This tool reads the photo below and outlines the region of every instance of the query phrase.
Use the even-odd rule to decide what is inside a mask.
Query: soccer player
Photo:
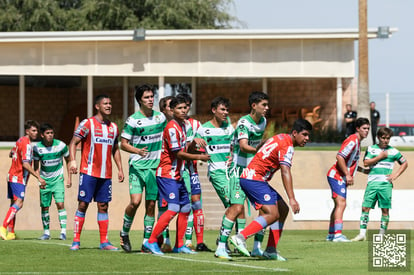
[[[109,220],[108,215],[108,211],[109,203],[112,199],[112,165],[111,154],[118,169],[118,179],[121,183],[124,179],[120,151],[118,145],[118,141],[119,131],[117,125],[109,120],[112,109],[112,102],[108,95],[99,95],[95,97],[94,106],[97,112],[95,116],[83,120],[75,131],[69,146],[70,159],[69,166],[70,173],[75,174],[78,172],[76,161],[76,147],[81,141],[81,156],[78,198],[78,206],[74,220],[74,237],[71,250],[80,250],[80,238],[86,214],[89,204],[93,198],[97,205],[98,212],[97,216],[100,236],[100,250],[119,250],[109,242],[107,237]]]
[[[218,249],[224,247],[231,232],[233,226],[236,221],[236,230],[239,234],[244,228],[246,223],[244,207],[245,198],[245,194],[241,188],[239,182],[239,178],[244,168],[246,168],[257,152],[257,147],[260,143],[262,139],[266,125],[265,115],[269,108],[269,99],[266,93],[254,91],[250,94],[248,101],[251,109],[249,114],[241,117],[237,124],[234,135],[234,139],[233,162],[229,172],[230,176],[230,205],[226,210],[225,215],[223,219],[219,237]],[[260,247],[264,237],[264,230],[255,235],[253,251],[251,256],[261,256],[263,252]]]
[[[191,207],[189,199],[189,195],[181,175],[184,168],[184,161],[201,160],[208,161],[210,157],[205,154],[193,154],[186,152],[187,144],[186,129],[185,122],[187,114],[187,105],[183,98],[176,97],[171,100],[169,107],[173,109],[174,117],[167,125],[163,133],[163,143],[160,163],[157,169],[157,182],[159,190],[160,199],[162,206],[168,206],[168,208],[161,216],[157,222],[149,239],[144,245],[154,254],[159,255],[163,254],[157,243],[157,238],[164,230],[172,219],[178,214],[176,236],[176,243],[173,252],[180,253],[196,253],[184,245],[184,236]],[[195,140],[189,147],[191,153],[195,148]],[[200,145],[205,146],[199,139]]]
[[[185,245],[191,249],[193,249],[192,243],[193,225],[195,230],[197,245],[195,249],[197,251],[211,252],[211,251],[204,242],[204,214],[202,210],[201,193],[201,184],[199,178],[197,167],[197,161],[185,161],[185,169],[183,173],[183,179],[190,195],[191,203],[191,210],[188,221],[185,237]],[[187,105],[187,117],[186,122],[187,140],[187,144],[189,144],[193,141],[197,131],[202,124],[197,120],[188,116],[192,102],[192,97],[185,93],[184,94],[180,94],[176,97],[182,97],[185,101]]]
[[[29,120],[24,123],[25,135],[26,136],[20,137],[11,151],[12,163],[7,176],[8,188],[8,197],[10,200],[10,207],[7,212],[2,225],[0,228],[0,235],[3,240],[14,240],[16,237],[14,229],[15,225],[16,214],[23,206],[26,187],[29,178],[29,174],[31,174],[38,179],[40,188],[45,188],[46,182],[32,167],[33,152],[31,142],[35,141],[38,135],[39,124],[35,121]]]
[[[336,163],[328,170],[327,177],[332,193],[332,198],[334,202],[334,207],[330,216],[329,231],[326,240],[336,242],[349,242],[350,240],[346,236],[342,234],[343,224],[343,214],[346,207],[346,203],[347,187],[354,184],[354,176],[357,170],[359,158],[360,158],[360,148],[361,140],[367,137],[370,129],[370,124],[368,118],[358,118],[355,123],[356,125],[356,132],[347,138],[346,138],[336,156]]]
[[[171,100],[174,97],[172,96],[168,96],[161,98],[159,101],[159,106],[160,112],[162,112],[165,116],[167,119],[167,121],[170,121],[173,117],[173,113],[169,105]]]
[[[366,188],[362,205],[362,211],[360,221],[360,233],[351,241],[362,241],[366,239],[366,232],[369,219],[369,212],[372,207],[373,210],[378,200],[378,205],[381,209],[382,213],[379,233],[384,235],[388,227],[389,217],[389,210],[391,206],[393,182],[408,168],[408,162],[397,149],[389,145],[390,139],[393,135],[393,131],[389,128],[383,127],[376,132],[379,143],[368,147],[364,159],[364,166],[370,167],[368,178],[368,184]],[[397,171],[393,172],[395,162],[398,162],[400,166]]]
[[[64,158],[68,168],[69,156],[68,146],[63,142],[54,138],[54,129],[50,124],[45,123],[40,126],[41,141],[34,145],[33,151],[34,155],[34,168],[46,182],[47,184],[45,189],[40,189],[40,196],[41,216],[44,232],[44,234],[38,239],[43,240],[50,240],[50,222],[49,209],[53,196],[58,210],[58,214],[61,231],[59,239],[66,240],[66,235],[67,213],[64,206],[65,186],[64,182],[63,159]],[[68,170],[68,176],[66,180],[66,187],[69,188],[72,186],[71,175]]]
[[[269,226],[270,226],[270,233],[266,250],[264,251],[263,257],[267,259],[275,259],[281,261],[286,261],[286,259],[280,255],[276,249],[283,230],[284,223],[289,212],[289,208],[277,191],[272,188],[268,182],[276,171],[280,169],[282,180],[286,194],[289,200],[289,204],[295,214],[299,213],[300,207],[295,198],[291,170],[292,162],[294,151],[294,147],[298,146],[303,147],[308,142],[310,133],[312,129],[312,125],[306,119],[299,119],[295,121],[290,134],[278,134],[267,140],[259,150],[242,174],[240,178],[240,185],[251,202],[259,212],[259,216],[238,234],[231,237],[230,241],[240,252],[246,256],[250,256],[249,252],[246,247],[246,239]]]
[[[230,207],[230,192],[229,188],[230,182],[227,171],[231,155],[231,144],[233,137],[234,129],[230,122],[228,117],[230,102],[227,98],[217,97],[211,101],[211,110],[213,114],[213,118],[209,121],[203,124],[197,131],[196,137],[204,139],[206,143],[205,150],[211,157],[208,163],[208,177],[216,192],[223,204],[225,208]],[[227,239],[218,243],[219,246],[215,253],[216,258],[231,259],[226,250]]]
[[[158,189],[155,176],[156,169],[159,163],[159,157],[161,152],[162,138],[162,134],[167,122],[166,117],[162,113],[153,110],[154,100],[154,93],[153,88],[147,85],[144,85],[135,87],[135,97],[141,109],[127,119],[121,135],[121,149],[130,153],[129,166],[129,185],[130,201],[125,210],[122,229],[120,233],[121,245],[124,251],[131,252],[131,246],[129,237],[129,233],[134,217],[142,199],[142,195],[145,187],[145,206],[146,212],[144,218],[144,232],[143,243],[148,240],[155,222],[155,208],[158,197]],[[146,248],[142,245],[142,251],[146,251]]]

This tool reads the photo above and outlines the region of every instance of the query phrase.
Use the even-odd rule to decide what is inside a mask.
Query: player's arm
[[[245,139],[240,139],[239,142],[240,150],[245,153],[254,154],[257,152],[256,148],[249,145],[248,144],[248,139],[244,138]]]
[[[408,162],[406,161],[402,163],[399,168],[395,173],[391,173],[393,174],[387,176],[387,181],[388,179],[391,183],[392,182],[398,178],[407,168],[408,166]]]
[[[339,170],[345,175],[346,179],[346,185],[353,185],[354,183],[353,177],[350,173],[346,164],[345,159],[340,155],[338,153],[336,157]]]
[[[388,154],[389,153],[385,150],[386,151],[381,151],[378,155],[372,158],[368,158],[364,159],[364,166],[369,167],[374,165],[383,159],[387,158]]]
[[[40,188],[43,189],[45,188],[46,184],[45,180],[42,178],[41,177],[39,173],[35,171],[35,170],[32,166],[30,162],[24,160],[22,165],[25,170],[26,170],[35,177],[36,177],[39,183]]]
[[[65,157],[64,157],[66,164],[67,170],[67,174],[68,174],[66,178],[66,187],[69,188],[72,186],[72,173],[70,173],[69,164],[70,160],[69,156]]]
[[[195,160],[207,161],[210,160],[210,155],[206,154],[192,154],[181,150],[179,151],[173,151],[176,157],[182,160],[190,161]]]
[[[69,156],[68,171],[72,174],[77,174],[76,153],[77,149],[76,149],[78,144],[81,142],[81,138],[77,136],[73,136],[71,141],[69,145]]]
[[[300,207],[298,203],[295,198],[293,187],[293,181],[290,167],[286,165],[281,165],[280,167],[282,180],[283,182],[284,188],[288,197],[289,201],[289,205],[291,206],[292,210],[295,214],[299,213],[300,209]]]
[[[204,139],[200,138],[194,138],[192,142],[189,143],[187,149],[188,147],[188,152],[192,154],[197,154],[201,153],[199,149],[201,148],[205,148],[207,145],[206,141]]]
[[[117,141],[115,141],[112,152],[116,165],[118,169],[118,180],[121,182],[125,181],[124,180],[124,174],[123,172],[122,161],[119,147]]]
[[[121,137],[121,149],[124,151],[129,152],[127,153],[137,154],[141,156],[146,156],[148,153],[148,148],[147,146],[143,148],[137,148],[130,144],[128,139]]]
[[[362,173],[365,174],[369,174],[370,170],[369,168],[366,168],[359,166],[357,167],[357,171]]]

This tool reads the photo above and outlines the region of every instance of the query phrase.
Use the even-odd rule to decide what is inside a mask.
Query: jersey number
[[[278,145],[278,143],[272,143],[273,139],[271,140],[268,141],[270,142],[267,142],[271,144],[265,144],[260,148],[259,153],[261,153],[263,154],[262,159],[263,159],[267,158],[270,154]]]

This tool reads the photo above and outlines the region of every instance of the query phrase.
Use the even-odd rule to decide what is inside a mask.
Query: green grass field
[[[59,232],[52,232],[53,239],[46,241],[36,240],[42,233],[38,231],[17,231],[18,240],[12,241],[0,241],[0,274],[220,274],[228,273],[249,274],[267,274],[276,273],[299,274],[372,274],[368,269],[368,242],[334,243],[325,241],[326,231],[306,230],[285,231],[278,248],[281,254],[288,258],[288,262],[269,261],[235,255],[232,261],[216,259],[213,253],[203,252],[195,255],[169,254],[162,256],[140,253],[142,235],[141,231],[132,232],[130,236],[134,252],[128,254],[123,252],[103,251],[98,250],[99,242],[98,230],[94,231],[83,231],[81,239],[81,251],[69,251],[71,240],[63,241],[57,239]],[[205,231],[205,241],[210,248],[215,248],[215,240],[217,236],[217,231]],[[119,246],[118,231],[112,231],[109,238],[113,244]],[[345,231],[344,233],[350,237],[356,235],[358,231]],[[252,237],[248,241],[248,248],[252,247]],[[409,257],[412,261],[414,255],[412,250]],[[413,237],[410,241],[413,248]],[[410,236],[414,236],[413,231]]]

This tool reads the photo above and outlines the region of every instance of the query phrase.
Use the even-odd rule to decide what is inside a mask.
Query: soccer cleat
[[[16,234],[11,232],[10,231],[7,235],[7,240],[15,240],[16,238]]]
[[[180,248],[174,247],[172,251],[174,253],[193,254],[197,254],[198,253],[192,250],[188,247],[184,245],[182,246]]]
[[[110,242],[104,242],[106,243],[101,243],[100,246],[100,250],[116,251],[120,250],[119,249],[111,244]]]
[[[339,235],[335,235],[332,241],[335,242],[351,242],[345,235],[341,234]]]
[[[147,241],[142,245],[150,251],[150,253],[154,254],[155,255],[164,255],[164,254],[160,249],[157,243],[158,242],[152,243],[150,243]]]
[[[59,239],[62,240],[66,240],[67,238],[66,239],[66,234],[65,233],[61,233]]]
[[[70,249],[70,250],[75,251],[79,250],[80,248],[80,242],[76,242],[74,241],[71,246]]]
[[[236,234],[238,235],[235,235],[230,238],[230,242],[237,248],[240,253],[248,257],[250,257],[250,255],[249,251],[248,251],[246,246],[246,242],[244,238],[241,234]]]
[[[198,245],[197,243],[196,250],[196,251],[205,252],[212,252],[212,250],[207,247],[205,243],[199,243]]]
[[[231,260],[232,259],[227,252],[225,248],[217,248],[217,249],[214,254],[216,258]]]
[[[146,246],[145,248],[144,243],[141,247],[141,253],[152,253],[151,250],[149,250]]]
[[[258,248],[254,248],[251,253],[251,256],[254,257],[262,257],[264,252],[260,249]]]
[[[333,241],[334,235],[335,234],[328,234],[326,238],[326,241]]]
[[[364,241],[366,240],[366,236],[364,235],[359,234],[350,241],[354,241],[352,242],[356,241]]]
[[[121,231],[120,233],[120,245],[123,250],[128,253],[131,252],[132,249],[129,238],[129,235],[122,235]]]
[[[44,234],[38,238],[40,239],[38,240],[50,240],[50,235],[46,234]]]
[[[6,228],[2,226],[0,228],[0,235],[3,240],[7,240],[7,235],[8,231],[7,233],[7,228]]]
[[[264,251],[263,254],[263,258],[269,260],[286,261],[287,261],[287,259],[280,255],[279,252],[275,251],[277,252],[270,252]]]
[[[170,244],[164,243],[163,243],[161,247],[161,251],[165,253],[170,253],[172,252],[172,248]]]

